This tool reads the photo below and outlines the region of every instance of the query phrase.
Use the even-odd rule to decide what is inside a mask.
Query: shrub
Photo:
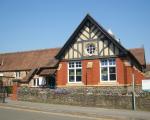
[[[18,94],[21,95],[28,95],[30,92],[30,88],[26,86],[22,86],[24,87],[20,87],[18,91]]]
[[[11,86],[6,86],[5,89],[8,94],[12,94],[13,87]]]

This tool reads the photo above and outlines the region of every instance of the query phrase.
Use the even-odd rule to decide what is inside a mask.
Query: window
[[[2,82],[2,76],[0,76],[0,85]]]
[[[28,71],[25,72],[27,76],[28,72]]]
[[[35,79],[37,80],[37,86],[39,86],[39,78]]]
[[[101,81],[116,81],[116,63],[115,59],[102,59],[101,62]]]
[[[20,72],[15,72],[14,74],[15,78],[20,78]]]
[[[33,86],[36,86],[36,79],[33,79]]]
[[[68,66],[69,75],[69,79],[68,77],[69,81],[70,82],[81,82],[82,76],[82,66],[80,61],[75,61],[77,62],[69,62],[69,68]]]
[[[89,45],[88,43],[86,49],[88,54],[91,55],[93,55],[94,54],[96,49],[95,44],[91,43]]]
[[[38,87],[39,85],[39,78],[34,78],[33,81],[33,87]]]

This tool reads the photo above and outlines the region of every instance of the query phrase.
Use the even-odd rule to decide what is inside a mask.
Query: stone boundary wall
[[[18,100],[24,101],[39,102],[54,104],[63,104],[70,105],[87,106],[98,107],[107,108],[126,109],[132,109],[132,95],[131,93],[125,93],[125,91],[127,92],[127,89],[122,88],[118,88],[112,87],[114,89],[105,89],[108,87],[100,88],[90,87],[84,88],[86,87],[72,88],[59,88],[54,90],[48,89],[30,88],[26,87],[22,87],[18,89]],[[137,110],[150,111],[150,94],[149,92],[145,92],[139,91],[141,89],[137,88],[138,94],[136,96],[136,106]]]

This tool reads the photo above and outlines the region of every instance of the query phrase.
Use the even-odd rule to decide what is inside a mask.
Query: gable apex
[[[65,52],[71,45],[71,44],[75,42],[75,38],[79,33],[80,31],[84,26],[86,22],[89,22],[95,26],[100,30],[103,35],[104,33],[104,36],[108,38],[116,47],[117,45],[117,48],[121,51],[122,51],[123,54],[128,54],[127,50],[113,37],[106,31],[108,30],[106,30],[98,23],[93,19],[95,18],[92,18],[90,14],[87,14],[84,19],[83,19],[79,25],[67,41],[57,55],[55,56],[57,59],[61,59],[61,58],[65,53]]]

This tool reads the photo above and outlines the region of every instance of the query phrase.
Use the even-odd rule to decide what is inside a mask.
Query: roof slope
[[[0,71],[5,71],[22,70],[29,70],[34,68],[43,67],[54,67],[58,62],[59,61],[55,59],[55,55],[59,52],[60,48],[54,48],[50,49],[46,49],[40,50],[28,51],[22,52],[8,53],[0,54]]]
[[[147,64],[146,67],[146,72],[149,71],[150,71],[150,64]]]
[[[112,43],[114,43],[119,49],[120,50],[125,54],[127,54],[127,52],[126,48],[125,48],[114,38],[107,32],[108,31],[104,29],[99,23],[94,20],[94,18],[92,18],[88,13],[85,17],[73,33],[67,41],[59,52],[56,56],[56,58],[59,58],[57,59],[61,58],[69,46],[71,46],[71,44],[75,42],[76,39],[74,39],[77,35],[86,22],[89,21],[97,27],[108,39],[112,41]]]
[[[145,57],[145,53],[144,48],[132,48],[134,49],[129,49],[129,50],[135,57],[139,62],[141,65],[145,65],[146,64]]]
[[[23,52],[9,53],[0,54],[0,71],[8,71],[25,70],[29,70],[40,67],[49,67],[47,68],[54,67],[58,62],[59,61],[55,59],[55,57],[60,50],[60,48],[53,48],[51,49],[45,49],[41,50],[27,51]],[[145,53],[144,48],[132,48],[134,49],[129,49],[130,53],[138,60],[141,65],[145,65]]]

